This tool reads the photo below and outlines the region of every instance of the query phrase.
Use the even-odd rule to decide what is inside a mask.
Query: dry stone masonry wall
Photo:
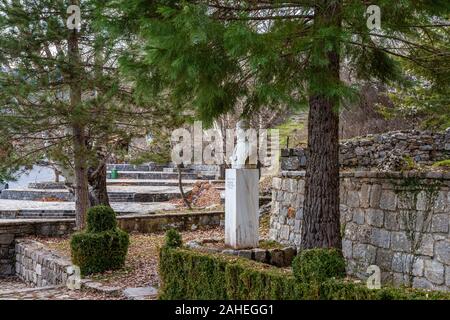
[[[65,219],[58,220],[54,219],[31,220],[0,220],[0,276],[7,275],[11,275],[15,274],[15,241],[16,239],[28,236],[38,236],[38,235],[51,237],[55,237],[67,235],[73,232],[75,225],[74,221]]]
[[[382,283],[392,283],[396,285],[412,285],[413,287],[448,291],[450,287],[450,229],[449,225],[450,215],[450,173],[428,172],[391,172],[356,171],[341,174],[341,221],[343,240],[343,251],[348,263],[348,273],[363,278],[367,277],[366,272],[368,265],[378,265],[382,271]],[[270,235],[272,239],[287,245],[300,246],[303,217],[304,187],[305,189],[304,171],[284,171],[280,176],[273,179],[273,204],[270,225]]]
[[[340,148],[340,163],[342,167],[349,168],[358,168],[362,170],[380,167],[387,158],[393,155],[414,160],[415,163],[422,165],[430,165],[437,161],[450,159],[450,128],[444,132],[438,133],[423,131],[397,131],[376,135],[369,135],[355,139],[348,140],[341,143]],[[303,149],[283,149],[281,156],[281,170],[301,170],[305,167],[307,159],[307,151]]]
[[[62,257],[49,250],[41,243],[27,239],[20,239],[16,240],[15,251],[16,260],[15,261],[15,272],[17,276],[27,283],[37,287],[43,287],[53,285],[67,284],[68,274],[68,267],[72,266],[70,259]]]

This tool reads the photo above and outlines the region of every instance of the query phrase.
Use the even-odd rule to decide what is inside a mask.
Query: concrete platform
[[[178,179],[178,173],[158,171],[118,171],[118,178],[121,179],[171,179],[173,180]],[[182,179],[198,179],[199,175],[196,173],[182,173]],[[107,173],[107,178],[111,178],[111,173],[109,170]]]
[[[107,186],[109,197],[111,202],[161,202],[171,200],[180,196],[179,188],[172,186],[114,186]],[[67,189],[31,189],[8,189],[3,191],[0,195],[0,199],[19,200],[31,200],[38,201],[47,198],[57,199],[63,201],[74,201],[74,197]],[[185,186],[185,191],[188,195],[193,188],[189,186]]]
[[[111,186],[171,186],[178,187],[178,180],[174,179],[168,179],[164,180],[152,179],[107,179],[107,184]],[[49,181],[47,182],[30,183],[28,186],[28,189],[39,189],[46,190],[50,189],[57,190],[66,189],[64,182],[55,182]],[[205,180],[197,179],[184,179],[182,182],[184,186],[191,186],[198,182],[206,182]],[[216,185],[224,184],[224,180],[209,180],[209,183]]]
[[[73,218],[75,210],[75,202],[46,202],[36,201],[14,200],[8,200],[0,199],[0,219],[33,218],[41,218],[45,217],[60,218]],[[142,203],[136,202],[132,203],[116,202],[112,202],[111,207],[115,210],[118,215],[124,215],[137,213],[140,214],[152,214],[156,212],[167,210],[174,210],[175,206],[169,203],[160,203],[156,202],[150,203]]]

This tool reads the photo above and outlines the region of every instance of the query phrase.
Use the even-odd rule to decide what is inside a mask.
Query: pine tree
[[[127,48],[127,43],[111,39],[106,31],[96,28],[97,8],[95,1],[32,0],[16,1],[2,0],[0,4],[0,62],[1,66],[0,81],[0,136],[8,138],[8,155],[0,166],[2,172],[8,172],[19,166],[32,164],[41,159],[49,159],[63,172],[66,179],[72,182],[75,190],[77,227],[83,229],[86,211],[89,205],[109,204],[106,187],[106,162],[110,153],[117,152],[121,141],[129,141],[132,136],[146,134],[145,126],[153,122],[156,107],[152,107],[141,99],[138,107],[132,90],[123,80],[117,67],[117,60],[122,51]],[[81,8],[81,30],[70,30],[66,24],[68,6],[75,4]]]
[[[114,2],[113,8],[122,22],[127,20],[143,43],[140,55],[129,57],[126,62],[140,66],[140,74],[136,73],[137,85],[153,83],[147,94],[167,94],[174,105],[194,107],[200,120],[211,123],[214,118],[234,110],[237,104],[244,105],[243,118],[264,106],[276,108],[288,106],[295,108],[309,106],[308,146],[310,158],[307,165],[302,244],[303,248],[322,247],[341,247],[339,219],[338,111],[341,101],[352,97],[359,82],[379,80],[386,84],[401,81],[404,76],[400,59],[408,61],[424,72],[434,86],[443,86],[449,74],[448,68],[439,69],[436,61],[448,60],[449,52],[448,38],[445,46],[434,46],[433,39],[442,38],[450,9],[447,1],[372,1],[381,8],[381,30],[368,28],[366,12],[368,4],[361,0],[241,1],[158,1],[126,0]],[[341,81],[340,72],[344,64],[355,74],[358,81],[351,85],[346,85]],[[429,41],[421,41],[425,36]]]

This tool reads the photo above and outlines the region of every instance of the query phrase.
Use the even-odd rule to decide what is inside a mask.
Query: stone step
[[[162,180],[158,179],[107,179],[108,186],[178,186],[178,180],[176,179],[171,180],[171,179]],[[44,182],[32,183],[28,184],[28,189],[39,189],[46,190],[50,189],[55,190],[62,190],[66,189],[64,182],[50,182]],[[197,179],[182,179],[183,186],[191,186],[198,182],[205,182],[205,180]],[[209,183],[214,184],[224,184],[224,180],[209,180]]]
[[[171,180],[178,179],[178,173],[167,172],[155,171],[118,171],[118,178],[121,179],[169,179]],[[190,180],[211,178],[209,177],[202,177],[196,173],[182,173],[182,179],[188,179]],[[111,173],[109,170],[107,173],[107,178],[110,179],[111,177]]]
[[[107,164],[107,170],[110,171],[115,168],[116,170],[121,171],[147,171],[145,172],[152,171],[163,171],[163,169],[168,166],[167,165],[147,164],[140,165],[124,164]]]
[[[108,195],[111,202],[162,202],[177,198],[180,196],[179,188],[175,187],[171,187],[151,186],[147,187],[129,186],[108,186]],[[60,201],[74,201],[74,196],[67,190],[53,190],[49,189],[45,190],[35,189],[6,189],[0,195],[0,199],[17,200],[26,200],[37,201],[45,199]],[[189,194],[193,187],[185,187],[186,194]]]
[[[12,200],[4,200],[0,199],[0,221],[3,219],[16,219],[49,218],[73,218],[75,214],[75,206],[74,202],[44,202],[34,201]],[[165,202],[147,202],[143,203],[135,202],[126,203],[122,202],[116,202],[110,201],[111,206],[118,215],[139,214],[150,214],[167,210],[175,210],[175,205]]]
[[[123,290],[123,293],[125,297],[129,300],[152,300],[156,299],[158,294],[158,290],[156,288],[152,287],[139,287],[135,288],[127,288]]]

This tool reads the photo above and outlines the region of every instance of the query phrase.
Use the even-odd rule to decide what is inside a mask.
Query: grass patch
[[[285,247],[281,244],[273,240],[261,240],[259,243],[259,248],[264,249],[281,249]]]
[[[442,167],[449,168],[450,170],[450,159],[445,160],[439,161],[433,164],[433,167]]]

